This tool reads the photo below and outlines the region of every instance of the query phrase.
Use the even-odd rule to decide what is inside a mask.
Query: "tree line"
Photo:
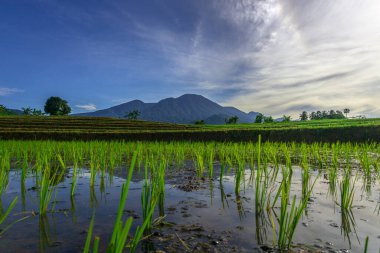
[[[307,111],[303,111],[300,115],[300,119],[301,121],[312,120],[332,119],[344,119],[348,118],[348,114],[350,111],[350,109],[349,108],[345,108],[343,111],[343,112],[339,110],[333,110],[325,111],[327,110],[312,112],[309,115]]]
[[[46,100],[44,107],[44,112],[41,110],[34,108],[28,107],[24,107],[23,106],[21,115],[32,116],[41,116],[45,115],[58,116],[63,116],[67,115],[72,112],[71,111],[71,107],[69,106],[67,101],[59,97],[53,96]],[[0,115],[17,115],[17,113],[7,108],[3,105],[0,105]]]

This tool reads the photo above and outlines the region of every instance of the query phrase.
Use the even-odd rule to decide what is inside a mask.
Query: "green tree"
[[[291,116],[283,115],[282,120],[283,118],[283,122],[290,122],[291,120]]]
[[[254,123],[262,123],[263,121],[264,115],[261,113],[259,113],[256,117]]]
[[[204,125],[205,123],[205,121],[203,120],[197,120],[197,122],[196,120],[194,124],[197,125]]]
[[[322,112],[321,111],[317,111],[315,114],[317,118],[315,119],[322,119]]]
[[[45,114],[41,111],[41,110],[33,108],[32,113],[33,116],[41,116]]]
[[[303,111],[300,115],[300,119],[301,121],[305,121],[308,120],[308,113],[305,111]]]
[[[0,105],[0,113],[5,114],[8,110],[4,105]]]
[[[7,108],[3,105],[0,105],[0,116],[16,115],[17,114],[13,112]]]
[[[28,107],[24,108],[24,107],[22,108],[23,114],[23,115],[32,116],[41,116],[45,114],[43,113],[42,112],[42,111],[35,108]]]
[[[350,113],[350,109],[348,108],[346,108],[343,110],[346,115],[346,118],[348,118],[348,113]]]
[[[62,99],[59,97],[51,96],[53,97],[48,98],[45,104],[44,109],[45,113],[46,113],[52,116],[64,115],[68,115],[71,111],[71,107],[68,105],[67,101]]]
[[[123,117],[125,117],[130,120],[136,120],[140,115],[141,114],[140,111],[136,110],[134,110],[128,113]]]
[[[225,123],[228,124],[236,124],[238,122],[239,118],[237,116],[233,116],[227,119],[225,119]]]
[[[28,107],[24,108],[25,107],[22,107],[23,115],[31,115],[32,113],[32,108]]]
[[[267,116],[269,117],[265,116],[264,117],[264,122],[267,123],[273,123],[274,121],[272,117],[273,116]]]

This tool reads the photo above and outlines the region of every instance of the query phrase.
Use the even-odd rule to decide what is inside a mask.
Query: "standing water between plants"
[[[149,252],[161,250],[167,252],[241,252],[294,250],[337,252],[347,250],[355,252],[378,252],[380,247],[380,227],[379,146],[374,144],[359,145],[338,143],[334,144],[233,143],[143,142],[43,142],[1,141],[0,146],[0,242],[0,252]]]

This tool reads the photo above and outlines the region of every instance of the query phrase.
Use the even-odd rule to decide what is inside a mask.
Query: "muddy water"
[[[165,210],[166,220],[155,228],[152,235],[141,243],[139,250],[145,252],[159,250],[170,252],[182,252],[187,250],[198,252],[241,252],[270,251],[273,246],[273,231],[267,216],[256,217],[254,187],[248,183],[250,171],[246,173],[246,184],[238,197],[235,193],[234,175],[225,176],[221,184],[219,180],[197,179],[191,166],[186,168],[170,169],[166,181]],[[103,251],[112,231],[117,210],[121,188],[126,172],[117,170],[112,178],[106,173],[104,181],[98,176],[94,190],[90,191],[88,171],[83,170],[78,181],[75,197],[71,200],[70,195],[71,180],[69,171],[64,181],[57,185],[57,191],[53,205],[55,209],[44,216],[38,215],[38,191],[35,187],[35,178],[29,177],[25,182],[25,187],[21,187],[19,171],[10,171],[10,183],[1,201],[4,210],[17,195],[19,202],[2,228],[7,224],[23,217],[29,217],[14,225],[0,239],[0,252],[82,252],[92,214],[96,212],[94,234],[100,236],[101,252]],[[339,189],[335,198],[329,194],[329,182],[321,176],[317,180],[306,211],[298,226],[293,240],[296,245],[295,251],[303,250],[314,252],[363,252],[365,236],[369,236],[369,252],[378,252],[380,248],[380,217],[378,212],[380,196],[380,189],[378,185],[373,185],[370,192],[363,192],[360,179],[356,184],[354,206],[351,213],[342,215],[335,200],[339,200]],[[132,230],[142,223],[140,197],[142,185],[141,179],[137,174],[131,184],[127,204],[125,208],[125,218],[131,216],[135,218]],[[292,193],[301,196],[301,179],[299,171],[296,167],[292,185]],[[273,211],[279,213],[279,208],[275,207]],[[318,175],[314,171],[313,178]],[[159,217],[157,211],[154,217]]]

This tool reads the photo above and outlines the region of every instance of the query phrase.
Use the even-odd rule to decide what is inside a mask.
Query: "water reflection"
[[[222,182],[220,181],[219,187],[220,189],[220,193],[221,197],[220,197],[222,205],[222,207],[224,210],[226,205],[228,209],[229,207],[228,200],[226,195],[224,191],[224,187]]]
[[[55,224],[54,215],[51,215],[53,224],[52,226],[49,222],[49,219],[47,215],[40,215],[39,218],[39,248],[40,252],[45,252],[47,248],[53,245],[53,241],[55,241],[51,238],[56,234],[56,229]]]
[[[358,241],[359,244],[360,242],[356,230],[356,225],[354,215],[352,211],[352,210],[341,209],[341,233],[344,237],[346,240],[346,237],[349,243],[349,247],[351,248],[351,240],[350,236],[353,232],[354,233]]]
[[[91,186],[90,187],[90,205],[91,209],[93,209],[97,207],[98,205],[97,195],[96,194],[95,187]]]
[[[244,178],[242,192],[234,192],[234,176],[228,174],[219,180],[219,185],[213,180],[200,180],[201,187],[189,192],[184,192],[175,187],[175,183],[166,186],[167,192],[162,194],[159,198],[158,207],[155,217],[164,216],[179,225],[175,231],[179,233],[181,224],[201,222],[205,229],[205,234],[209,232],[207,226],[212,230],[218,230],[221,218],[230,231],[240,227],[244,230],[244,235],[235,232],[231,232],[232,236],[240,236],[245,239],[254,237],[257,241],[248,239],[245,246],[260,245],[267,245],[269,241],[276,245],[276,226],[278,222],[277,215],[278,209],[272,206],[273,197],[280,182],[274,174],[279,170],[263,170],[262,180],[255,181],[255,170],[249,170],[245,171],[248,184]],[[101,237],[107,238],[109,230],[110,219],[117,208],[118,197],[114,197],[120,193],[117,183],[125,181],[123,179],[106,173],[97,175],[95,187],[88,187],[89,174],[84,169],[83,176],[79,179],[77,193],[68,200],[70,187],[58,187],[58,197],[56,211],[61,208],[71,211],[67,213],[68,222],[64,227],[55,225],[61,223],[62,217],[55,214],[40,216],[33,225],[39,229],[38,245],[35,241],[41,252],[55,252],[51,249],[63,252],[62,248],[50,248],[58,243],[54,237],[63,236],[74,227],[80,229],[79,233],[88,228],[88,206],[97,209],[97,223],[104,225],[105,229]],[[18,210],[37,210],[38,200],[38,187],[29,185],[32,181],[30,177],[20,182],[20,176],[11,183],[18,186],[11,189],[17,189],[21,197]],[[333,218],[338,223],[341,218],[341,232],[338,228],[335,233],[351,247],[358,247],[356,240],[352,240],[353,234],[358,238],[356,221],[352,212],[341,212]],[[142,219],[140,207],[141,181],[131,187],[127,208],[136,216],[136,227]],[[165,207],[178,205],[180,200],[185,201],[189,216],[183,217],[180,211],[169,211],[165,214]],[[292,189],[297,196],[301,197],[303,187],[309,187],[309,185],[303,185],[301,180],[295,180]],[[310,209],[310,220],[322,217],[321,222],[326,222],[326,215],[316,214],[315,210],[319,211],[319,206],[314,205]],[[300,226],[303,230],[297,240],[303,242],[309,240],[312,233],[307,232],[307,228]],[[143,251],[156,250],[152,241],[146,240],[141,245]],[[212,206],[198,205],[196,209],[190,199],[206,202]],[[318,182],[324,194],[330,189],[326,182]],[[375,208],[375,215],[379,215],[380,211],[379,203],[376,208],[374,202],[371,214]],[[82,244],[83,238],[75,238],[74,241],[78,244]],[[257,187],[251,187],[250,182],[258,182]],[[179,182],[182,180],[174,177],[171,182]],[[326,205],[326,197],[318,199]],[[217,214],[221,215],[217,222],[213,221]],[[164,234],[169,233],[164,226],[162,230]],[[295,179],[301,179],[302,175],[296,174]],[[303,240],[304,231],[309,237]],[[252,199],[256,194],[258,188],[258,198]],[[62,182],[62,186],[67,186],[68,182]],[[7,206],[9,201],[5,199],[4,205]],[[125,173],[115,171],[115,175]],[[236,205],[230,205],[231,201],[235,201]],[[265,200],[270,198],[272,195],[272,201]],[[332,209],[335,205],[329,206],[327,206]],[[1,210],[1,197],[0,199],[0,212]],[[13,239],[12,234],[8,237]],[[35,177],[39,175],[28,175]]]

